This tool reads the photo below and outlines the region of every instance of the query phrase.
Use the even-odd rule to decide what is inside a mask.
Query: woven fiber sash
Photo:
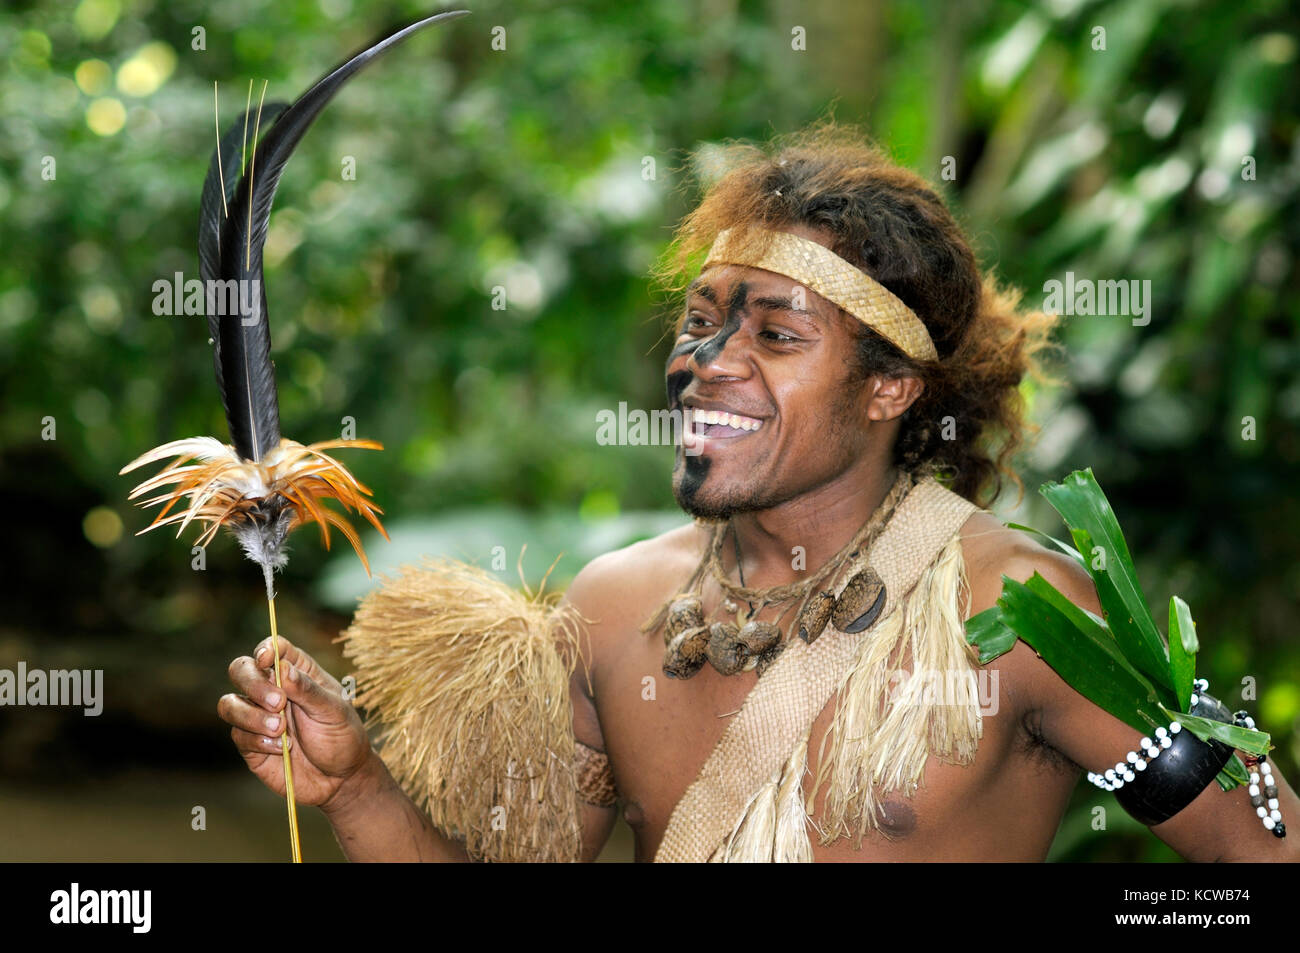
[[[978,507],[929,478],[917,483],[900,504],[864,561],[877,571],[886,585],[886,603],[875,624],[864,632],[849,636],[830,625],[811,646],[795,637],[748,694],[740,710],[674,810],[655,858],[655,862],[706,862],[735,827],[756,790],[783,765],[795,745],[825,707],[851,661],[860,639],[870,638],[875,626],[897,608],[919,581],[921,575]]]

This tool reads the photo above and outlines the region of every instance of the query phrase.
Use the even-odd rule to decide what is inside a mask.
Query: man
[[[1084,610],[1102,613],[1090,577],[1075,561],[1045,549],[974,505],[992,494],[1023,427],[1016,391],[1051,325],[982,278],[954,220],[928,185],[847,134],[830,127],[812,130],[772,156],[747,147],[683,225],[665,276],[678,276],[705,247],[711,254],[687,293],[667,368],[668,403],[688,421],[672,475],[676,499],[697,522],[592,561],[571,583],[565,604],[581,616],[580,638],[565,640],[573,737],[535,745],[506,738],[527,722],[474,703],[521,671],[537,684],[537,720],[564,689],[538,673],[552,657],[495,632],[494,619],[513,615],[503,601],[472,626],[463,614],[439,628],[418,629],[443,603],[506,600],[464,575],[427,591],[390,585],[360,612],[348,636],[362,682],[390,731],[381,760],[337,681],[297,647],[284,645],[297,799],[322,807],[352,860],[544,856],[596,858],[611,831],[620,800],[641,860],[1043,860],[1083,768],[1101,773],[1135,747],[1135,731],[1076,693],[1022,642],[981,670],[981,684],[997,686],[991,704],[924,696],[916,687],[927,665],[964,675],[975,670],[959,622],[995,604],[1005,575],[1021,581],[1038,572]],[[1244,786],[1225,793],[1212,783],[1153,831],[1191,860],[1297,860],[1298,848],[1262,827]],[[236,693],[218,706],[251,770],[283,794],[280,749],[287,703],[270,679],[271,649],[268,642],[230,666]],[[1276,774],[1280,816],[1300,817],[1300,800]],[[426,645],[464,645],[464,664],[421,656]],[[561,821],[530,811],[524,786]],[[500,655],[543,661],[494,668]],[[552,794],[557,777],[577,790]],[[398,651],[393,637],[417,639]]]

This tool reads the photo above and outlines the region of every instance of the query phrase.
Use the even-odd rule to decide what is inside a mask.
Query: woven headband
[[[756,255],[737,247],[730,240],[730,230],[723,230],[718,235],[701,270],[715,264],[732,264],[758,268],[787,276],[832,302],[884,337],[914,360],[937,360],[937,353],[929,333],[917,315],[889,290],[821,244],[789,233],[766,230],[757,231],[772,238],[762,255]]]

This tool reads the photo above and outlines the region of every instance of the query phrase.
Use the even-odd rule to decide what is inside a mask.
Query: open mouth
[[[765,421],[725,411],[709,410],[687,407],[685,411],[686,415],[686,432],[694,437],[727,438],[740,437],[759,430]]]

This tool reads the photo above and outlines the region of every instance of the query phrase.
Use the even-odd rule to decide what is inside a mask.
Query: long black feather
[[[205,283],[210,279],[218,279],[220,271],[220,238],[222,227],[241,176],[241,164],[245,161],[244,136],[253,131],[257,110],[255,106],[241,115],[220,139],[219,147],[213,151],[201,195],[198,249],[199,253],[200,274]],[[262,105],[262,119],[269,124],[290,104],[278,101]]]
[[[358,53],[327,74],[284,111],[254,149],[249,167],[239,183],[229,204],[230,215],[222,220],[218,257],[218,276],[223,280],[235,279],[240,289],[238,314],[220,316],[214,339],[217,349],[218,373],[234,448],[245,459],[258,461],[280,441],[277,393],[270,353],[270,337],[262,270],[262,253],[272,202],[284,166],[312,122],[343,84],[368,63],[422,27],[464,16],[469,10],[445,12],[411,24]],[[253,280],[257,283],[257,295],[250,294]]]
[[[220,279],[220,245],[223,222],[229,213],[235,190],[239,181],[244,154],[245,137],[254,127],[256,109],[250,109],[239,117],[219,141],[219,147],[213,151],[201,196],[198,245],[200,274],[205,289],[214,287],[208,283]],[[212,342],[215,374],[223,408],[229,420],[231,414],[227,401],[222,370],[219,311],[227,301],[223,297],[220,303],[211,299],[205,301],[209,335]],[[289,105],[283,101],[263,104],[262,117],[271,122]]]

